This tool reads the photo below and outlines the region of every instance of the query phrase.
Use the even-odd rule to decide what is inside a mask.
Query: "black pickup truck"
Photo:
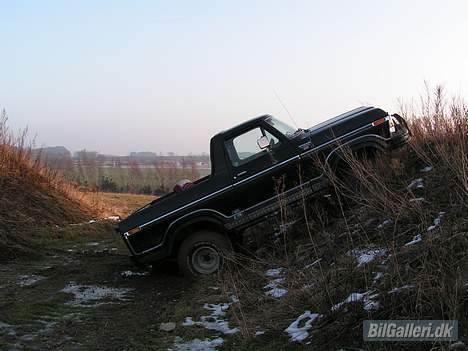
[[[275,215],[279,209],[278,192],[281,192],[282,203],[292,204],[308,197],[313,196],[327,187],[328,182],[322,168],[314,166],[318,157],[329,164],[336,163],[344,147],[357,151],[384,151],[397,148],[408,141],[410,132],[404,119],[398,115],[390,115],[381,109],[372,107],[361,107],[330,119],[309,129],[294,128],[268,115],[257,117],[214,136],[210,141],[211,174],[149,203],[119,223],[118,231],[122,236],[134,260],[140,263],[149,263],[167,258],[176,258],[183,273],[192,276],[214,273],[222,266],[223,256],[237,246],[245,229]]]

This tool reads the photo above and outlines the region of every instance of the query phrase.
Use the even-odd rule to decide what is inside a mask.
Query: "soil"
[[[0,268],[0,350],[120,350],[167,349],[167,345],[174,337],[167,338],[165,332],[159,330],[160,323],[172,320],[174,309],[180,299],[190,287],[190,283],[173,270],[161,269],[145,270],[139,269],[129,260],[127,251],[119,237],[108,230],[92,237],[57,240],[45,246],[37,258],[33,259],[23,257],[16,260],[5,262]]]

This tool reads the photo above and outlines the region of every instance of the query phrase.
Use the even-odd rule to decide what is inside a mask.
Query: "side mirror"
[[[263,150],[269,148],[270,144],[270,143],[269,139],[265,136],[263,136],[258,139],[257,140],[257,144],[259,147],[259,148]]]

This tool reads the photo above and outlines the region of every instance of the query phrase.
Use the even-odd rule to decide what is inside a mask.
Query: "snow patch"
[[[424,188],[423,178],[418,178],[414,180],[407,186],[408,191],[409,190],[421,189]]]
[[[307,310],[301,315],[284,330],[290,336],[290,340],[294,342],[300,342],[306,339],[309,335],[309,330],[312,328],[314,320],[315,321],[322,316],[316,313],[312,313]]]
[[[392,289],[388,292],[389,294],[398,293],[404,290],[412,289],[416,286],[407,284],[408,285],[400,286],[402,287],[397,287]]]
[[[377,258],[386,256],[388,252],[387,249],[381,248],[364,248],[362,249],[355,249],[348,252],[347,254],[355,258],[357,262],[357,267],[360,267],[366,264],[371,262]]]
[[[149,272],[134,272],[129,270],[120,273],[122,277],[140,276],[145,276],[149,275]]]
[[[411,241],[404,244],[404,246],[408,246],[416,244],[422,241],[422,236],[423,235],[419,234],[415,236],[414,236],[412,240]]]
[[[410,202],[421,202],[425,201],[425,198],[421,197],[417,197],[419,198],[413,198],[408,201]]]
[[[278,268],[268,269],[265,274],[268,277],[277,278],[284,274],[285,270],[285,268],[280,267]]]
[[[79,223],[72,223],[68,225],[73,226],[80,226],[88,224],[91,224],[99,222],[106,220],[115,221],[120,221],[120,217],[118,216],[110,216],[99,219],[92,219],[88,221]]]
[[[30,286],[44,279],[46,279],[45,277],[37,275],[19,275],[17,278],[17,283],[18,285],[23,287],[28,286]]]
[[[382,229],[384,227],[393,223],[393,220],[389,219],[385,220],[383,221],[385,222],[383,222],[377,226],[377,229]]]
[[[420,172],[425,173],[429,172],[433,170],[433,167],[431,166],[427,166],[423,168],[420,170]]]
[[[65,304],[80,307],[95,307],[100,305],[117,301],[128,301],[127,296],[129,292],[133,290],[129,288],[114,288],[89,285],[80,285],[73,282],[70,282],[65,288],[61,290],[62,292],[74,295],[74,300],[68,302]]]
[[[286,270],[283,268],[276,268],[274,269],[270,269],[266,271],[265,275],[270,278],[274,278],[268,284],[264,286],[265,291],[265,295],[274,297],[279,298],[285,295],[289,291],[280,285],[285,282],[285,278],[283,276]]]
[[[219,337],[214,339],[209,339],[207,338],[203,340],[198,339],[194,339],[190,341],[184,342],[183,338],[176,336],[173,347],[168,350],[173,351],[215,351],[217,347],[221,346],[225,340]]]
[[[350,294],[345,300],[331,307],[331,311],[336,311],[340,309],[345,305],[353,302],[362,301],[364,310],[369,311],[378,309],[380,306],[379,302],[375,300],[379,295],[375,293],[374,295],[372,291],[368,291],[364,293],[359,293],[355,292]]]
[[[7,335],[11,336],[15,336],[16,334],[15,327],[11,325],[0,321],[0,332],[4,333]]]
[[[268,283],[264,288],[264,289],[268,289],[265,293],[265,295],[270,296],[277,298],[284,296],[288,291],[288,290],[279,286],[280,284],[284,282],[285,278],[277,278]]]
[[[193,321],[192,317],[186,317],[184,323],[183,321],[182,326],[201,326],[207,329],[216,331],[220,332],[224,334],[233,334],[239,332],[239,328],[229,328],[229,322],[224,319],[226,312],[229,308],[232,303],[208,304],[207,302],[204,306],[205,309],[211,311],[211,314],[208,316],[201,316],[199,321]]]
[[[383,278],[384,275],[383,272],[375,272],[375,274],[373,280],[373,284],[376,284],[379,280]]]
[[[445,212],[441,211],[438,215],[434,220],[432,225],[431,226],[427,228],[428,233],[429,232],[435,229],[441,225],[442,224],[442,220],[445,214]]]

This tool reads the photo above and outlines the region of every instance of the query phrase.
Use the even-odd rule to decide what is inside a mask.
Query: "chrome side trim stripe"
[[[216,212],[218,214],[222,216],[226,219],[232,218],[235,215],[227,216],[215,210],[209,209],[199,209],[186,214],[170,224],[166,231],[160,244],[139,253],[136,253],[128,240],[128,233],[124,234],[125,239],[131,249],[132,254],[136,255],[136,256],[145,254],[156,249],[160,247],[165,243],[166,237],[168,233],[171,226],[179,220],[192,214],[197,212],[206,211]],[[373,134],[366,134],[348,141],[345,143],[340,145],[332,150],[328,155],[325,162],[328,162],[333,153],[350,143],[367,137],[372,136],[386,142],[390,141],[393,138],[385,138],[379,135]],[[287,193],[297,190],[298,187],[303,187],[310,183],[318,181],[319,179],[323,177],[324,173],[304,183],[300,184],[294,188],[288,190]],[[253,207],[259,205],[257,204],[242,211],[243,212],[247,211]],[[264,203],[268,202],[272,198],[261,201]]]
[[[329,141],[304,152],[291,158],[274,165],[256,174],[241,180],[235,183],[223,188],[185,205],[181,207],[171,211],[161,216],[143,224],[138,227],[143,228],[149,225],[167,217],[177,212],[187,208],[200,202],[208,199],[216,195],[234,187],[241,184],[260,176],[270,171],[275,168],[297,159],[302,158],[313,152],[323,148],[342,139],[372,127],[372,122],[351,132],[345,134],[336,139]]]

